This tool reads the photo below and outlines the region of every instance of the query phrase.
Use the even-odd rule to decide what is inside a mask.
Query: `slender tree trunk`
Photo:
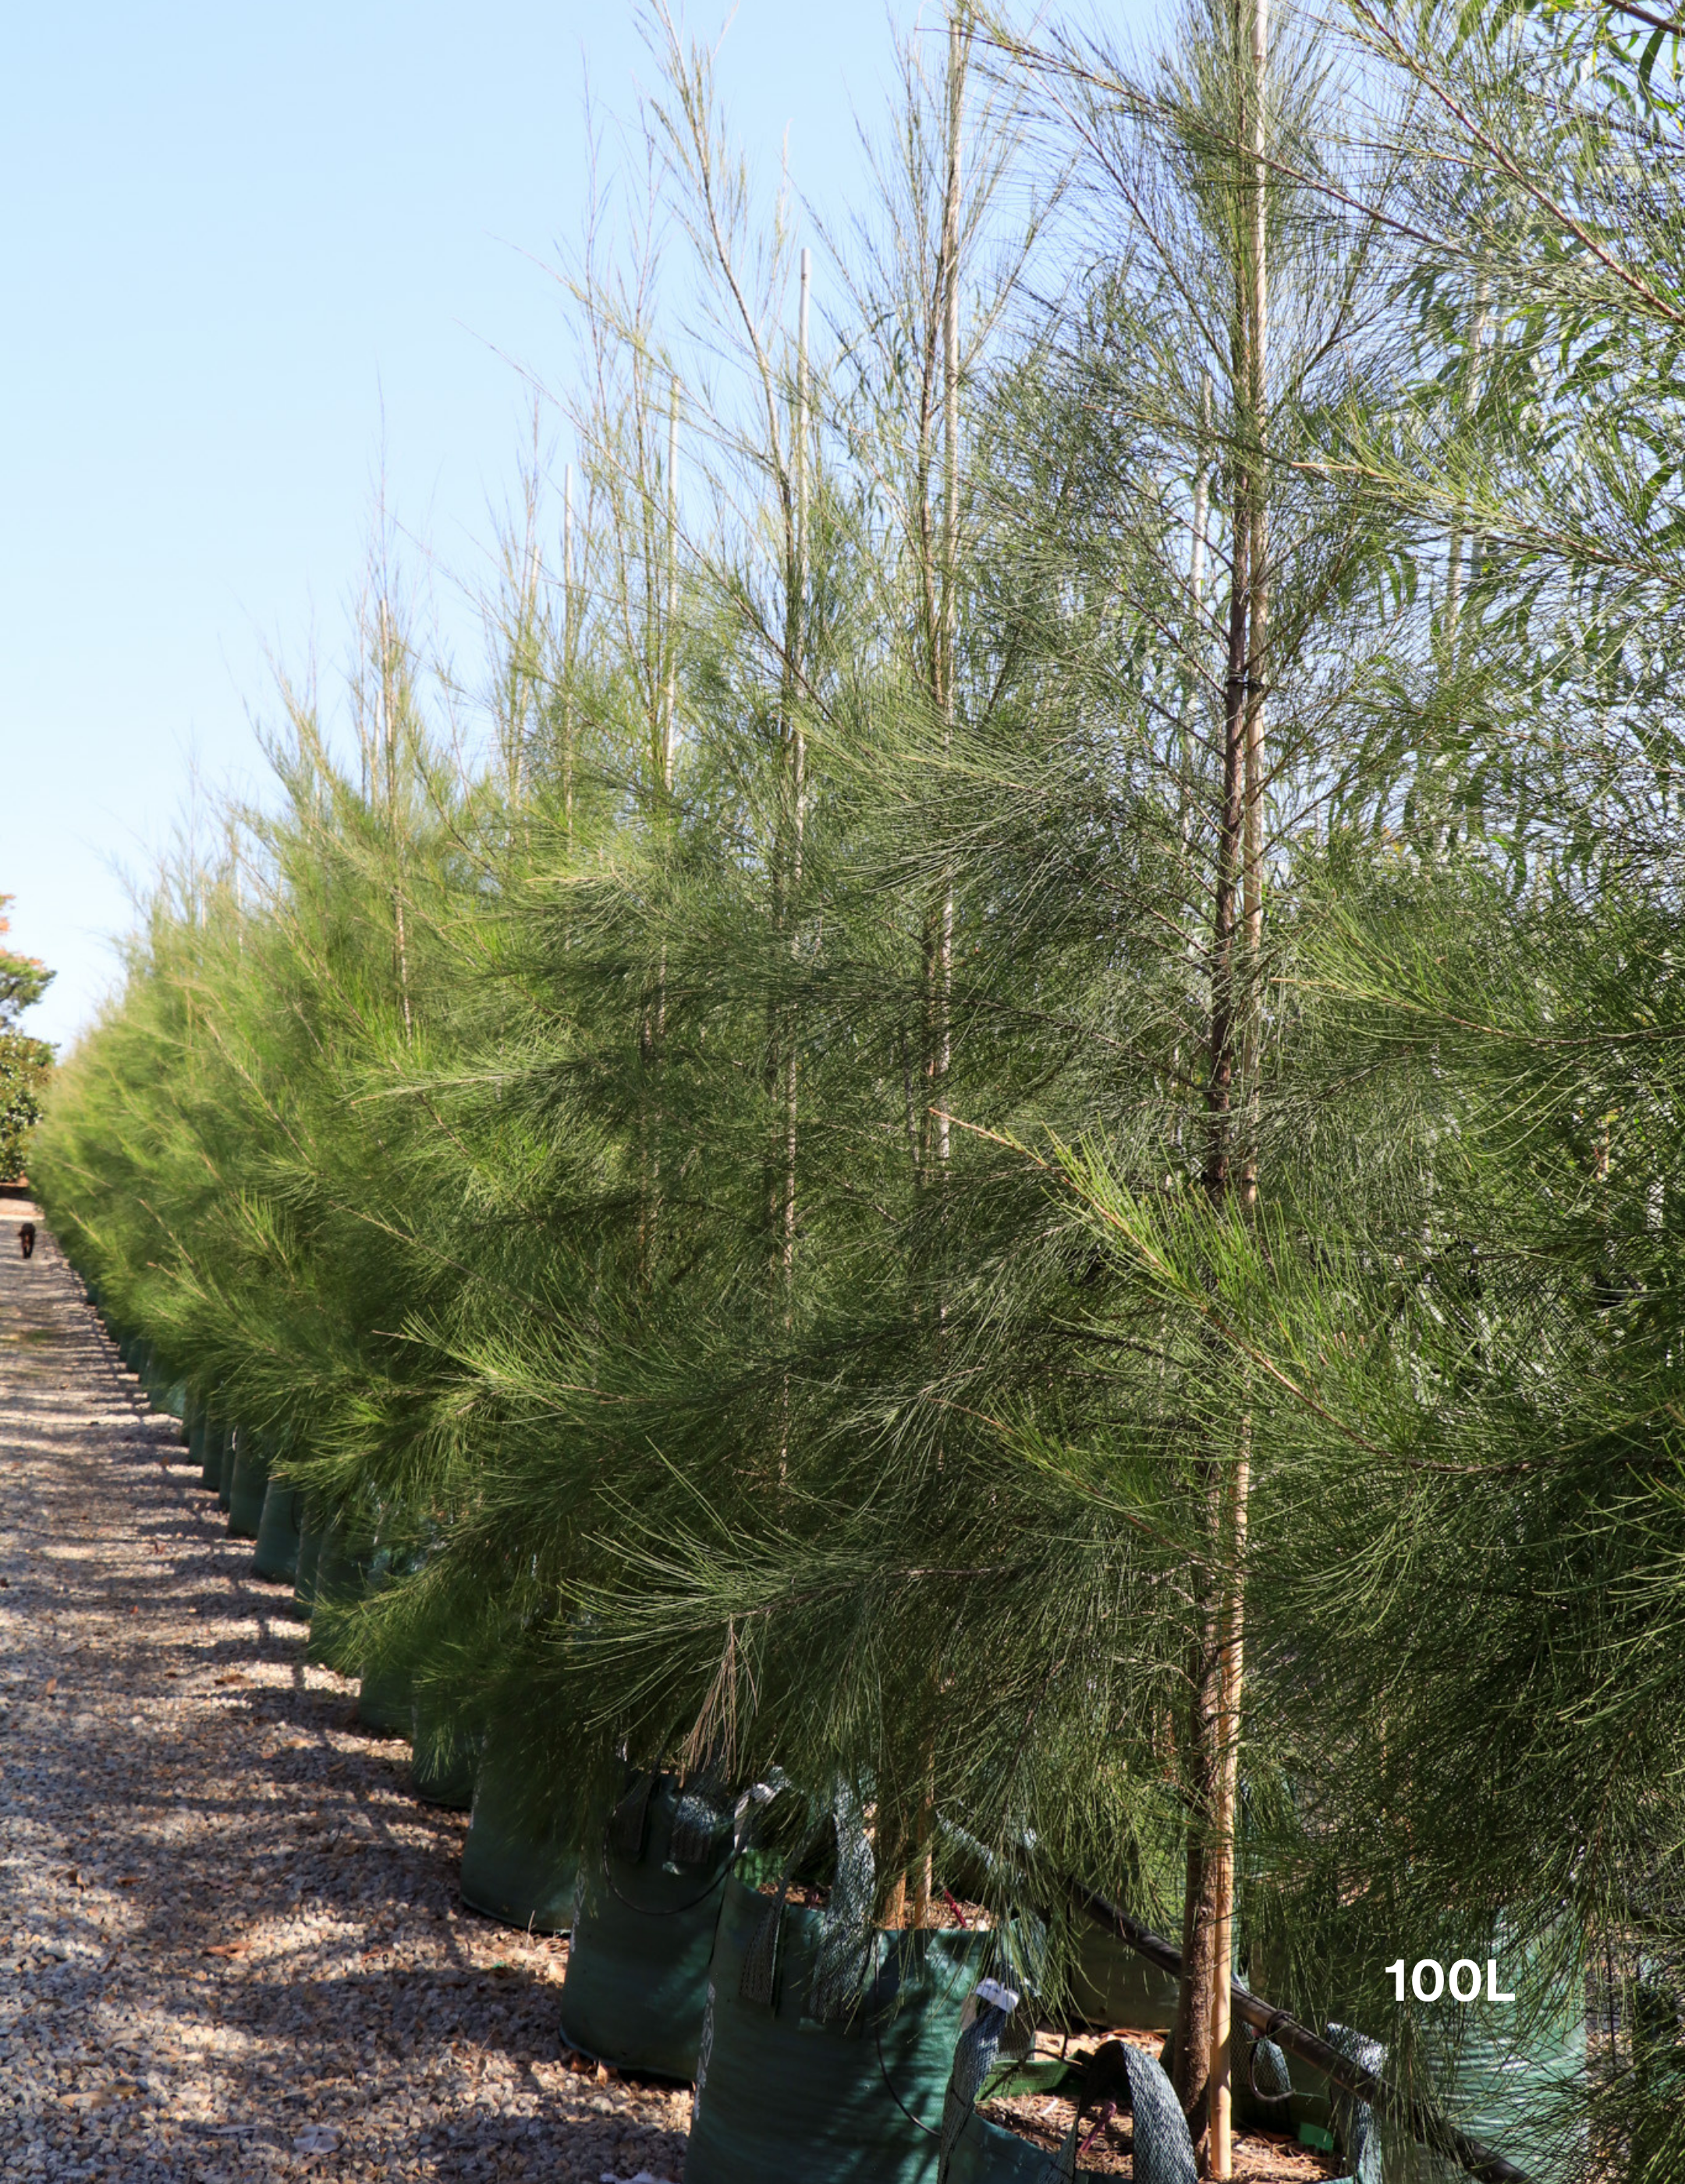
[[[1240,1184],[1241,1205],[1250,1212],[1258,1195],[1264,921],[1264,803],[1266,781],[1267,659],[1269,593],[1267,476],[1264,443],[1267,411],[1269,307],[1267,250],[1267,0],[1250,0],[1249,100],[1253,168],[1249,202],[1248,458],[1251,467],[1249,621],[1246,692],[1243,844],[1246,1003],[1242,1024],[1247,1137]],[[1232,2170],[1232,2046],[1228,1969],[1232,1955],[1239,1749],[1243,1686],[1246,1564],[1250,1481],[1250,1418],[1243,1418],[1214,1547],[1225,1590],[1219,1619],[1217,1754],[1210,1886],[1214,1925],[1215,1981],[1211,2035],[1209,2175],[1226,2181]]]
[[[1189,1719],[1185,1754],[1189,1818],[1182,1937],[1183,1964],[1174,2042],[1175,2086],[1198,2149],[1203,2152],[1209,2115],[1213,2029],[1219,1981],[1217,1886],[1222,1863],[1214,1857],[1219,1774],[1219,1726],[1221,1715],[1222,1596],[1219,1546],[1225,1529],[1224,1464],[1212,1454],[1200,1468],[1208,1537],[1213,1550],[1204,1569],[1188,1666]],[[1242,465],[1235,494],[1223,731],[1223,770],[1212,927],[1204,1188],[1214,1212],[1227,1205],[1233,1182],[1233,1105],[1236,1059],[1238,913],[1242,885],[1249,559],[1252,537],[1247,476]]]
[[[565,467],[563,537],[562,760],[563,808],[566,850],[571,864],[573,833],[574,754],[573,683],[576,636],[573,608],[573,471],[571,463]]]
[[[671,387],[667,455],[665,609],[660,655],[663,666],[661,689],[656,702],[653,756],[658,786],[656,799],[664,826],[671,819],[670,803],[674,783],[678,649],[678,486],[682,386],[676,376]],[[652,1278],[659,1234],[661,1173],[660,1139],[661,1123],[659,1083],[665,1028],[667,972],[667,947],[664,940],[659,952],[655,993],[644,1012],[640,1045],[653,1092],[645,1105],[641,1166],[640,1277],[645,1286]]]
[[[379,738],[386,777],[389,848],[393,861],[394,956],[406,1044],[413,1039],[413,1027],[407,955],[403,852],[399,814],[399,700],[395,656],[396,639],[385,598],[377,602]]]
[[[1213,917],[1205,1188],[1214,1213],[1254,1206],[1258,1184],[1258,1082],[1260,1059],[1269,583],[1268,490],[1264,452],[1269,337],[1267,240],[1267,0],[1236,0],[1236,60],[1243,87],[1239,146],[1247,181],[1237,256],[1233,369],[1236,419],[1233,560],[1224,710],[1223,783]],[[1234,1943],[1235,1850],[1244,1665],[1245,1563],[1250,1483],[1249,1424],[1242,1415],[1234,1450],[1212,1452],[1202,1467],[1207,1555],[1190,1674],[1189,1845],[1184,1917],[1185,1973],[1177,2018],[1177,2085],[1207,2175],[1226,2180],[1232,2167],[1230,1971]]]

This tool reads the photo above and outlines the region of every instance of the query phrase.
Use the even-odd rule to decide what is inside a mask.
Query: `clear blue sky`
[[[57,1040],[72,1036],[115,977],[110,939],[131,922],[124,871],[144,878],[186,805],[193,768],[210,784],[258,787],[262,772],[246,709],[271,712],[265,648],[296,666],[315,647],[326,671],[344,658],[347,609],[362,568],[383,429],[389,503],[449,567],[470,571],[515,478],[528,398],[510,359],[555,376],[563,365],[560,297],[543,269],[578,236],[585,195],[582,94],[623,114],[649,70],[628,0],[480,0],[471,8],[427,0],[295,0],[292,7],[59,3],[8,17],[7,125],[0,136],[0,262],[6,330],[0,350],[0,891],[15,894],[10,945],[43,957],[60,975],[29,1028]],[[721,59],[736,131],[773,158],[787,125],[793,179],[815,201],[834,207],[861,176],[851,104],[874,114],[891,68],[892,32],[879,1],[742,0]],[[724,14],[691,9],[692,25],[711,32]]]

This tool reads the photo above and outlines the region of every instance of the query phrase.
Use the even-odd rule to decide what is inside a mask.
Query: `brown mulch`
[[[466,1816],[421,1805],[409,1792],[406,1745],[365,1735],[353,1722],[355,1685],[307,1662],[289,1591],[252,1579],[250,1544],[232,1540],[169,1421],[150,1414],[31,1206],[0,1199],[0,2176],[59,2184],[251,2184],[313,2174],[336,2180],[532,2178],[552,2184],[682,2176],[690,2092],[569,2068],[558,2036],[566,1942],[509,1931],[464,1910],[456,1890]],[[26,1217],[40,1232],[34,1259],[21,1262],[15,1232]]]

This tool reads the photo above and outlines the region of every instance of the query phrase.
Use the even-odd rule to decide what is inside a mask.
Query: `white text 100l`
[[[1451,1999],[1465,2004],[1483,1998],[1489,2003],[1514,2003],[1515,1994],[1499,1990],[1497,1959],[1486,1961],[1483,1981],[1481,1964],[1467,1958],[1455,1961],[1448,1971],[1436,1958],[1423,1958],[1409,1968],[1410,1991],[1419,2003],[1437,2002],[1448,1988]],[[1395,1979],[1395,1998],[1401,2003],[1405,1999],[1406,1964],[1402,1958],[1385,1968]]]

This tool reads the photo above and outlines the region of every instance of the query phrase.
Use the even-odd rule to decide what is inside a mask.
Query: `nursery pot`
[[[228,1435],[227,1429],[220,1423],[207,1416],[201,1424],[200,1468],[199,1486],[214,1493],[219,1493]]]
[[[307,1496],[301,1509],[299,1550],[294,1584],[294,1613],[304,1619],[310,1619],[314,1604],[325,1529],[319,1510]]]
[[[415,1705],[412,1671],[407,1663],[391,1663],[362,1675],[356,1709],[359,1723],[373,1735],[410,1738],[413,1736]]]
[[[307,1649],[309,1658],[345,1673],[355,1673],[353,1664],[345,1658],[340,1612],[360,1602],[365,1587],[370,1557],[352,1546],[343,1513],[333,1517],[323,1534],[315,1574],[311,1602],[311,1633]]]
[[[1579,1979],[1552,1985],[1538,1951],[1508,1944],[1501,1931],[1496,1944],[1469,1952],[1482,1975],[1478,1999],[1465,2005],[1449,2000],[1417,2010],[1420,2037],[1418,2068],[1430,2079],[1435,2100],[1460,2129],[1493,2148],[1543,2184],[1565,2184],[1585,2152],[1582,2125],[1577,2144],[1562,2144],[1551,2126],[1551,2109],[1586,2076],[1587,2043],[1583,1984]],[[1460,2170],[1445,2157],[1414,2145],[1398,2172],[1415,2184],[1461,2184]],[[1487,2003],[1484,1973],[1488,1957],[1498,1965],[1493,1985],[1515,1997],[1514,2003]]]
[[[618,2067],[687,2081],[695,2077],[706,2000],[708,1970],[732,1847],[729,1830],[720,1829],[701,1864],[681,1864],[672,1856],[680,1791],[676,1778],[662,1774],[650,1786],[633,1849],[618,1824],[628,1809],[626,1802],[582,1869],[561,2001],[563,2044]]]
[[[188,1462],[199,1464],[199,1485],[215,1490],[223,1459],[223,1431],[209,1413],[209,1404],[194,1401],[192,1418],[188,1424]]]
[[[691,2133],[685,2162],[688,2184],[935,2184],[945,2092],[966,2000],[998,1958],[1001,1936],[988,1930],[877,1930],[873,1941],[875,1973],[856,2010],[843,2021],[820,2021],[812,2013],[811,1990],[823,1914],[817,1909],[782,1906],[734,1875],[726,1884],[711,1964]],[[778,1922],[772,2003],[745,1998],[743,1989],[750,1949],[773,1919]]]
[[[421,1801],[453,1810],[468,1811],[473,1804],[479,1755],[477,1738],[446,1731],[440,1724],[438,1713],[423,1690],[416,1694],[413,1711],[413,1746],[410,1775],[412,1790]]]
[[[412,1662],[405,1656],[389,1656],[382,1663],[362,1669],[356,1711],[359,1722],[366,1730],[377,1736],[412,1737],[415,1727],[415,1689]],[[371,1597],[392,1581],[395,1573],[391,1552],[382,1549],[373,1557],[366,1583]]]
[[[228,1530],[232,1537],[254,1540],[259,1536],[269,1478],[271,1443],[269,1435],[243,1432],[239,1436],[230,1485]]]
[[[289,1584],[295,1581],[299,1557],[302,1490],[271,1478],[267,1485],[261,1509],[254,1559],[254,1575],[265,1581]]]
[[[217,1481],[219,1507],[226,1513],[230,1510],[232,1483],[243,1429],[232,1427],[223,1435],[222,1455]]]
[[[460,1893],[466,1906],[503,1924],[530,1931],[557,1933],[572,1925],[577,1875],[577,1857],[555,1829],[533,1822],[520,1792],[527,1772],[515,1753],[488,1745],[480,1768],[460,1870]]]
[[[1071,2003],[1077,2015],[1088,2025],[1105,2029],[1123,2028],[1168,2034],[1174,2025],[1178,1994],[1178,1980],[1126,1944],[1110,1927],[1080,1912],[1074,1936],[1074,1955],[1071,1981]]]

